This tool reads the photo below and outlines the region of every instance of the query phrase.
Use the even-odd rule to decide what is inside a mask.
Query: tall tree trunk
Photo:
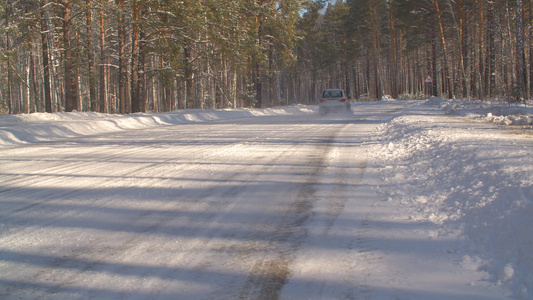
[[[438,86],[437,65],[437,52],[436,50],[437,40],[436,34],[433,34],[435,38],[432,38],[431,49],[431,70],[433,81],[431,85],[432,93],[433,96],[437,97],[438,95]]]
[[[146,77],[144,73],[145,72],[146,54],[144,49],[145,43],[144,41],[146,37],[145,31],[141,30],[140,31],[139,54],[138,73],[139,71],[138,85],[140,104],[140,112],[148,112],[148,107],[146,91]]]
[[[466,37],[467,36],[466,15],[467,14],[464,8],[463,0],[457,0],[458,14],[458,18],[459,20],[457,25],[459,33],[459,42],[458,44],[460,48],[459,50],[460,58],[458,61],[462,88],[462,96],[468,98],[470,95],[466,69],[466,67],[468,64],[468,45]],[[451,0],[449,0],[448,3],[450,7],[450,11],[454,12],[453,11]]]
[[[132,0],[133,5],[132,34],[131,42],[132,46],[131,59],[131,95],[132,111],[133,113],[142,112],[142,108],[140,96],[139,71],[139,19],[140,9],[137,0]]]
[[[485,20],[485,6],[484,4],[485,0],[478,0],[478,20],[477,20],[479,27],[478,35],[479,43],[478,53],[477,57],[478,61],[478,68],[475,72],[477,79],[477,86],[478,94],[477,96],[482,100],[485,96],[485,92],[484,69],[485,71],[484,62],[485,40],[485,28],[484,24]]]
[[[25,86],[25,91],[23,95],[22,109],[22,113],[28,114],[30,111],[31,100],[30,81],[30,76],[31,72],[30,63],[27,63],[27,62],[25,58],[26,69],[25,76],[24,80],[26,87]],[[30,49],[30,57],[28,57],[29,60],[32,54]]]
[[[274,85],[273,81],[274,77],[274,68],[273,70],[274,62],[274,48],[272,39],[269,39],[268,61],[268,81],[266,105],[268,108],[276,104],[273,103],[274,99]]]
[[[34,59],[35,54],[33,50],[33,46],[30,46],[30,68],[28,76],[29,76],[28,85],[30,86],[27,88],[31,89],[31,93],[33,97],[32,107],[30,108],[30,112],[42,112],[43,110],[43,105],[41,100],[40,99],[39,94],[37,90],[36,69],[35,62],[35,57]]]
[[[12,77],[10,51],[11,51],[10,46],[10,35],[8,30],[6,33],[6,43],[7,65],[7,87],[8,113],[11,114],[13,113],[12,92],[11,88],[12,84]],[[7,2],[7,4],[5,16],[6,27],[9,27],[10,23],[10,21],[9,16],[10,18],[11,5],[12,5],[9,0]]]
[[[93,46],[92,25],[92,0],[86,0],[87,11],[86,12],[87,41],[88,66],[89,86],[89,92],[90,106],[92,111],[98,111],[98,102],[96,98],[96,88],[95,65],[95,58]]]
[[[517,49],[516,56],[516,60],[517,93],[517,97],[525,99],[527,94],[526,89],[526,74],[525,57],[524,42],[523,19],[523,4],[522,0],[516,0],[516,17],[515,15],[516,23],[516,45]]]
[[[262,70],[260,62],[256,62],[254,75],[254,79],[256,95],[256,100],[255,107],[257,108],[261,108],[262,104],[262,89],[261,74]]]
[[[45,110],[48,114],[53,112],[51,95],[50,68],[49,58],[48,41],[48,28],[46,16],[46,10],[44,6],[47,2],[43,0],[41,2],[40,22],[41,28],[41,45],[43,70],[44,80],[44,94]]]
[[[189,109],[194,107],[194,86],[193,82],[194,76],[191,65],[191,58],[192,56],[190,47],[186,44],[183,48],[184,54],[184,65],[185,71],[184,69],[185,85],[185,109]]]
[[[390,51],[391,55],[390,73],[391,85],[391,97],[397,100],[398,96],[398,72],[398,48],[397,33],[394,12],[393,6],[395,1],[390,0],[389,5],[389,14],[391,34],[391,47]]]
[[[485,88],[486,86],[485,95],[487,97],[493,97],[495,92],[496,86],[495,77],[496,61],[495,36],[495,32],[496,24],[494,14],[494,2],[488,2],[487,13],[487,36],[486,41],[487,47],[486,51],[485,74]]]
[[[381,62],[379,40],[379,31],[377,21],[377,13],[374,0],[371,0],[370,6],[371,30],[372,34],[373,50],[372,56],[374,61],[373,65],[373,69],[375,85],[375,95],[377,100],[381,100],[383,92],[382,91],[382,87],[381,80],[382,80],[380,72],[381,68]]]
[[[76,63],[76,60],[73,53],[70,30],[71,22],[71,10],[70,1],[62,1],[63,15],[63,31],[64,55],[63,59],[65,82],[65,111],[68,112],[79,110],[78,105],[78,75]]]
[[[531,99],[533,96],[533,27],[530,22],[533,22],[533,2],[529,0],[529,6],[528,10],[529,14],[529,20],[530,24],[529,29],[529,98]]]
[[[237,108],[237,72],[234,68],[232,72],[231,91],[231,97],[233,105],[233,108]]]
[[[454,93],[453,91],[453,87],[451,83],[448,62],[448,54],[445,35],[444,31],[444,27],[442,19],[442,15],[439,4],[438,0],[434,0],[437,17],[440,33],[443,50],[443,70],[444,74],[443,79],[444,80],[443,85],[446,89],[448,93],[448,97],[449,99],[453,98]]]
[[[359,87],[358,74],[358,70],[357,63],[354,63],[354,65],[352,69],[353,75],[353,82],[354,90],[352,94],[354,99],[359,99],[360,91]]]
[[[107,87],[107,79],[105,69],[106,59],[105,44],[106,46],[105,40],[106,36],[105,31],[105,16],[104,12],[105,4],[106,0],[101,0],[100,6],[100,55],[99,78],[99,98],[100,112],[104,113],[108,113]]]
[[[255,64],[255,73],[254,80],[256,95],[256,99],[255,108],[262,108],[262,75],[261,58],[257,56]],[[257,28],[257,33],[258,51],[262,52],[263,42],[263,14],[261,11],[260,16],[256,18]],[[263,0],[261,0],[255,5],[259,6],[259,9],[262,10],[263,4]]]
[[[126,38],[126,26],[124,18],[124,10],[125,0],[116,0],[116,4],[118,8],[119,12],[118,22],[119,62],[119,90],[120,112],[122,114],[130,113],[130,106],[128,88],[128,63],[125,50],[127,41]]]

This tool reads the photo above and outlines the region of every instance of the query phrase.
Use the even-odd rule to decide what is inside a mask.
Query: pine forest
[[[356,101],[371,101],[390,97],[394,99],[426,99],[432,95],[448,98],[517,102],[533,98],[533,0],[352,0],[342,1],[278,0],[0,0],[0,114],[86,111],[123,114],[142,112],[164,112],[182,109],[262,108],[296,104],[316,104],[324,88],[343,88]]]

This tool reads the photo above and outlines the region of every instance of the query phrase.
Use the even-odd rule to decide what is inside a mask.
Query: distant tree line
[[[343,87],[354,99],[373,100],[389,95],[393,98],[423,98],[433,94],[451,98],[523,100],[530,98],[533,90],[533,0],[347,0],[332,4],[322,0],[188,0],[178,1],[156,0],[0,0],[0,113],[95,111],[109,113],[155,112],[189,108],[263,107],[296,103],[315,104],[321,89]]]

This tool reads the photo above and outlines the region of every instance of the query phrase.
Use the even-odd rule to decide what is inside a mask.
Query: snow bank
[[[381,101],[388,101],[388,102],[392,101],[396,101],[397,100],[392,97],[393,96],[388,95],[384,95],[383,97],[382,95]]]
[[[532,128],[533,122],[533,107],[526,107],[522,104],[510,105],[506,103],[496,102],[498,103],[488,102],[457,100],[447,100],[437,97],[433,97],[426,103],[430,105],[436,105],[443,109],[446,114],[450,114],[468,117],[479,120],[486,121],[502,125],[513,125],[524,126]]]
[[[54,113],[39,113],[15,115],[6,115],[0,116],[0,147],[11,146],[30,143],[44,142],[83,136],[147,128],[155,126],[164,126],[227,119],[243,118],[257,116],[305,114],[316,111],[317,108],[298,105],[284,107],[278,107],[266,109],[192,110],[185,110],[166,113],[143,113],[124,115],[106,114],[91,112]]]
[[[443,250],[458,255],[461,266],[486,274],[486,280],[494,285],[503,285],[511,290],[514,298],[533,299],[533,228],[531,224],[533,213],[533,141],[530,134],[519,135],[496,129],[483,123],[470,123],[447,117],[432,105],[437,105],[446,112],[479,111],[483,108],[470,109],[467,102],[447,101],[433,98],[424,105],[417,105],[380,128],[383,137],[370,153],[381,165],[378,171],[383,183],[380,189],[386,200],[396,202],[404,211],[398,214],[399,218],[407,215],[412,222],[430,222],[437,225],[438,230],[428,233],[429,239],[459,239],[464,241],[463,247]]]

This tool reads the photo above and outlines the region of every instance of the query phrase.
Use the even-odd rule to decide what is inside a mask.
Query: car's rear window
[[[343,97],[342,95],[342,91],[338,90],[331,90],[329,91],[324,91],[323,94],[323,98],[338,98]]]

